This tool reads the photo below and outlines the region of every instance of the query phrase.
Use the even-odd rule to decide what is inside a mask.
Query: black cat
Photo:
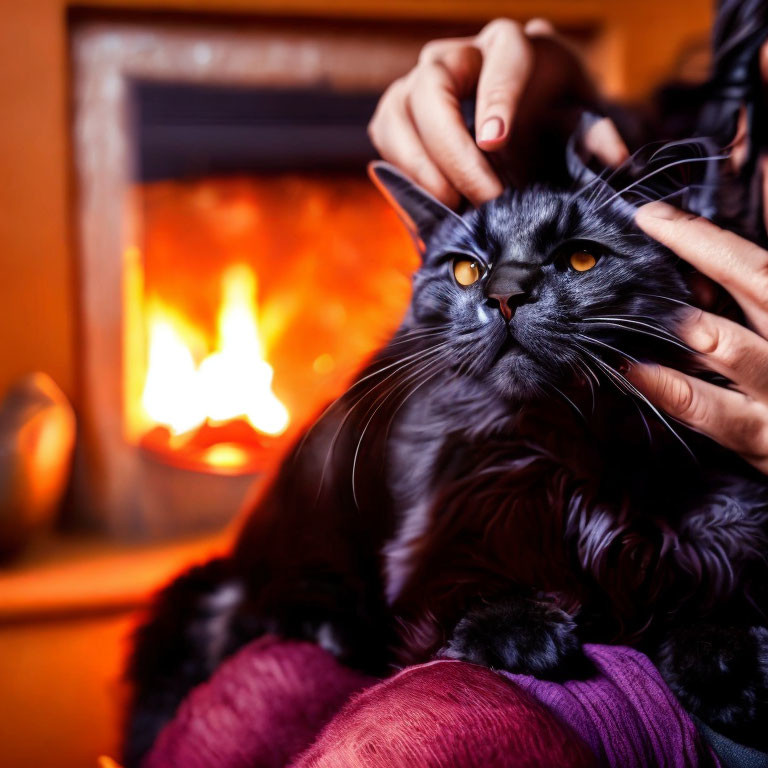
[[[649,653],[686,707],[729,736],[766,750],[768,713],[768,479],[725,450],[656,413],[623,376],[628,360],[653,360],[708,377],[674,333],[689,300],[678,259],[632,226],[632,204],[687,190],[686,206],[763,245],[767,244],[757,169],[768,122],[758,54],[768,35],[767,0],[721,0],[715,25],[712,79],[702,88],[668,88],[662,102],[663,124],[653,135],[710,135],[718,146],[729,144],[740,113],[746,116],[748,142],[742,166],[726,171],[695,153],[699,144],[674,144],[638,156],[603,182],[570,154],[570,182],[554,173],[549,186],[508,194],[459,217],[383,163],[374,168],[378,183],[400,212],[423,254],[410,309],[398,333],[344,396],[329,407],[295,447],[251,515],[232,554],[184,574],[159,595],[149,620],[138,632],[129,670],[134,690],[123,758],[135,767],[190,688],[208,677],[222,659],[253,638],[268,632],[314,640],[347,663],[375,672],[440,655],[548,677],[589,674],[579,650],[583,640],[630,643]],[[703,168],[699,185],[689,172]]]
[[[346,394],[323,414],[294,448],[251,516],[231,556],[188,573],[160,594],[151,621],[139,631],[130,673],[136,687],[125,762],[135,765],[189,688],[207,677],[223,657],[262,632],[312,639],[350,664],[376,672],[440,655],[548,677],[584,674],[579,646],[584,641],[632,643],[651,654],[684,704],[719,730],[754,744],[766,744],[760,724],[768,719],[768,565],[768,479],[710,441],[665,420],[647,404],[622,374],[626,360],[656,360],[693,372],[698,364],[674,333],[689,296],[676,257],[632,226],[626,200],[594,175],[571,191],[537,188],[511,193],[459,217],[384,163],[372,171],[419,243],[424,261],[414,277],[412,303],[401,328]]]

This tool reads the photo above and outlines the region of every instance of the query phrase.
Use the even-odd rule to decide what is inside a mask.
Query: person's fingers
[[[768,335],[768,252],[751,242],[718,227],[706,219],[682,211],[662,202],[654,202],[641,207],[636,214],[636,223],[651,237],[665,245],[700,271],[726,288],[743,309],[750,322],[764,335]]]
[[[474,206],[501,195],[503,186],[466,129],[460,109],[459,100],[466,89],[470,68],[468,61],[471,48],[457,50],[441,60],[420,65],[414,73],[413,85],[408,94],[408,107],[423,145],[452,185],[469,199]],[[457,60],[463,50],[466,64],[463,69],[457,66]]]
[[[762,154],[759,160],[759,171],[761,175],[762,181],[763,218],[764,225],[768,231],[768,154]]]
[[[584,137],[585,148],[599,160],[603,165],[614,168],[622,164],[629,156],[629,152],[614,123],[608,118],[602,118],[594,123],[588,130]]]
[[[761,47],[759,54],[759,68],[762,80],[764,84],[768,84],[768,42],[764,42]]]
[[[404,80],[394,83],[380,101],[368,128],[369,137],[382,158],[401,168],[404,173],[446,205],[453,208],[459,205],[460,196],[429,156],[413,124],[407,108],[406,97],[408,86]]]
[[[556,31],[553,25],[548,20],[541,18],[534,18],[526,22],[523,29],[524,33],[530,37],[537,37],[542,36],[549,37],[556,36]]]
[[[710,437],[725,447],[737,452],[762,471],[768,471],[768,406],[741,393],[719,387],[666,367],[654,364],[639,364],[630,369],[626,376],[651,402],[674,418]]]
[[[418,63],[432,63],[441,59],[447,53],[459,47],[464,47],[474,45],[476,37],[472,37],[465,37],[443,38],[427,42],[422,48],[418,57]]]
[[[477,36],[477,44],[482,52],[483,60],[478,82],[475,120],[478,145],[488,152],[501,147],[508,139],[516,108],[530,76],[533,57],[531,46],[520,25],[507,19],[497,19],[486,26]]]
[[[731,380],[741,392],[752,397],[768,401],[768,341],[746,328],[726,318],[700,310],[691,310],[685,318],[678,331],[679,337],[694,350],[704,356],[703,361],[706,366]]]
[[[730,155],[726,161],[730,169],[736,171],[740,170],[746,161],[749,151],[748,120],[746,107],[742,105],[739,111],[739,115],[737,121],[736,133],[730,144]]]

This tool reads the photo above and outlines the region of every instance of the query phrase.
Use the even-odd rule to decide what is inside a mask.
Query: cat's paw
[[[583,672],[586,660],[581,651],[574,620],[565,612],[551,605],[531,600],[511,599],[482,605],[470,611],[457,624],[448,642],[439,655],[444,658],[458,659],[516,673],[530,674],[542,678],[564,678]]]
[[[768,736],[765,732],[765,726],[768,722],[768,630],[764,627],[726,627],[711,625],[694,625],[674,629],[660,647],[657,660],[660,672],[686,709],[699,717],[714,729],[740,742],[762,749],[768,748]]]

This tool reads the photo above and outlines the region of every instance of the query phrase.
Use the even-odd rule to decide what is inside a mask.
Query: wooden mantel
[[[200,536],[166,543],[141,545],[111,541],[95,536],[52,537],[36,541],[18,562],[0,567],[0,634],[15,625],[37,622],[54,622],[107,614],[124,614],[146,607],[155,591],[187,568],[228,552],[234,532],[234,527],[214,535]]]
[[[4,3],[0,28],[0,101],[3,117],[0,127],[0,255],[0,396],[19,375],[32,370],[45,370],[77,402],[76,303],[75,257],[70,212],[72,202],[68,36],[69,25],[80,13],[151,12],[222,14],[350,19],[374,23],[385,20],[405,25],[421,24],[427,31],[450,22],[474,27],[497,15],[523,19],[541,15],[571,29],[598,27],[614,65],[608,81],[616,95],[639,97],[668,72],[681,45],[706,33],[711,21],[710,0],[445,0],[91,0],[85,9],[62,0],[26,0]]]

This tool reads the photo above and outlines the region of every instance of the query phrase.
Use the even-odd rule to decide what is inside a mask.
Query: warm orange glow
[[[256,276],[246,265],[235,265],[224,271],[221,281],[221,302],[217,320],[217,336],[214,349],[196,364],[193,348],[200,345],[193,328],[156,300],[148,313],[148,365],[142,400],[147,416],[157,425],[166,426],[175,437],[198,428],[208,420],[216,424],[243,417],[256,431],[269,435],[278,435],[284,432],[289,422],[288,410],[272,391],[273,369],[265,360],[259,335],[256,296]],[[232,466],[231,456],[225,466]]]
[[[98,757],[98,768],[122,768],[115,760],[108,756],[103,755]]]
[[[222,469],[235,469],[241,467],[246,464],[249,458],[248,452],[241,446],[235,443],[219,443],[208,448],[203,455],[203,459],[212,466]]]
[[[265,471],[275,464],[312,418],[345,389],[357,369],[399,323],[409,298],[409,276],[417,258],[398,218],[366,178],[278,175],[261,178],[163,182],[135,187],[135,199],[141,225],[139,240],[124,252],[123,361],[124,439],[150,451],[154,457],[184,468],[230,474]]]

